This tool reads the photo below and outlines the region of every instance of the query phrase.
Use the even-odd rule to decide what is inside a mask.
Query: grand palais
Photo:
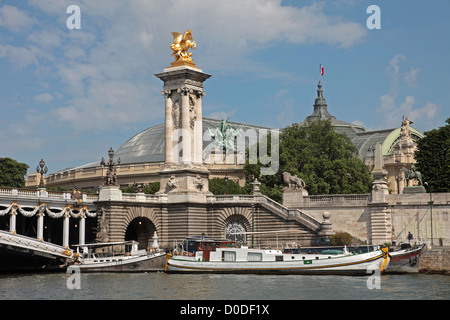
[[[414,146],[408,150],[402,149],[400,145],[402,119],[399,119],[399,127],[367,132],[364,127],[338,119],[329,113],[322,85],[319,80],[317,91],[317,97],[314,102],[312,113],[298,124],[303,125],[307,120],[326,119],[330,120],[336,132],[347,135],[352,141],[359,151],[359,158],[367,165],[369,170],[373,167],[375,144],[381,142],[385,168],[388,173],[388,186],[391,193],[396,194],[402,191],[402,184],[400,168],[404,167],[409,168],[415,162],[413,154]],[[145,185],[159,181],[159,171],[165,160],[165,124],[161,123],[150,127],[138,133],[121,145],[114,155],[114,159],[120,159],[120,163],[117,167],[117,180],[122,188],[137,184]],[[71,189],[75,186],[86,192],[97,192],[106,171],[99,161],[51,173],[45,177],[45,184],[49,188]],[[228,163],[221,164],[215,163],[207,165],[210,173],[210,178],[222,178],[227,177],[243,186],[246,181],[242,165],[236,162],[232,164]],[[209,130],[214,130],[220,126],[222,119],[214,119],[202,117],[203,133]],[[240,128],[244,130],[252,129],[257,132],[261,129],[272,129],[245,123],[229,122],[227,123],[234,129]],[[38,187],[40,175],[32,172],[27,178],[26,187]],[[414,142],[424,136],[420,132],[412,127],[409,127],[411,137]],[[204,142],[204,149],[208,143]],[[105,146],[105,153],[109,147]]]

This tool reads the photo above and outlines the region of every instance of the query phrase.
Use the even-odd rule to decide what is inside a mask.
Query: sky
[[[450,0],[330,0],[326,1],[236,0],[219,1],[207,0],[0,0],[0,157],[9,157],[29,165],[29,173],[34,171],[40,159],[44,159],[50,173],[107,158],[109,148],[116,150],[131,137],[151,126],[164,122],[164,98],[161,94],[163,82],[153,75],[162,72],[174,59],[170,48],[173,30],[182,33],[189,28],[197,45],[192,56],[197,66],[212,76],[204,83],[203,116],[275,128],[281,128],[303,120],[312,113],[318,81],[322,82],[329,113],[338,119],[364,126],[367,131],[400,127],[403,115],[413,121],[412,126],[422,132],[443,126],[450,115],[449,64]],[[66,11],[71,4],[80,7],[79,20],[73,20],[74,11]],[[80,29],[68,28],[68,21],[80,21]],[[377,4],[379,15],[367,8]],[[370,28],[375,21],[380,23],[378,29]],[[319,65],[324,66],[324,76],[320,75]]]

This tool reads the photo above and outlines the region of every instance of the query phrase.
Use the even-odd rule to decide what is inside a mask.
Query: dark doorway
[[[143,217],[139,217],[131,221],[127,228],[125,235],[125,241],[132,240],[139,242],[138,249],[147,249],[147,247],[151,246],[153,235],[156,230],[155,225],[147,218]]]

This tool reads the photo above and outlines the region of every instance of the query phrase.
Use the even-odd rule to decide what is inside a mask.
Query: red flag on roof
[[[322,77],[324,74],[324,68],[320,63],[320,73]]]

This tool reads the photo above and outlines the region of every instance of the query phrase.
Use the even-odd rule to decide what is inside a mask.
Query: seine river
[[[450,299],[450,277],[441,275],[407,274],[393,275],[389,274],[381,275],[376,282],[368,283],[369,277],[345,276],[281,275],[243,275],[221,274],[177,274],[155,273],[92,273],[80,274],[77,281],[71,281],[72,275],[67,273],[45,273],[41,274],[8,274],[0,275],[0,300],[100,300],[239,300],[296,300],[343,299],[347,300],[364,299],[375,300],[379,299],[388,300],[427,300]]]

